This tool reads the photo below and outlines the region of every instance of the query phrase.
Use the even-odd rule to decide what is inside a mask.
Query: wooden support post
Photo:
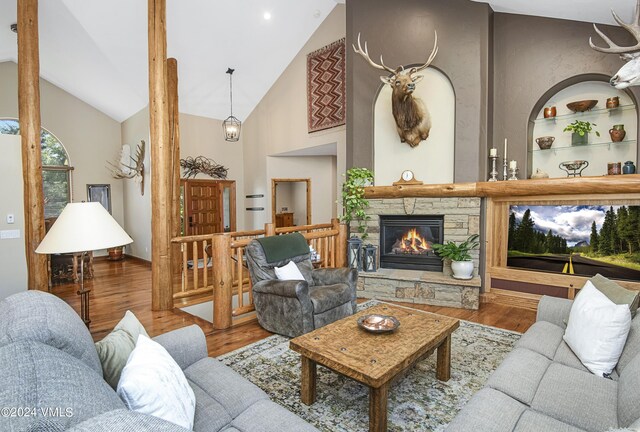
[[[28,274],[27,288],[46,291],[48,287],[48,259],[46,255],[35,254],[35,250],[46,234],[44,222],[44,199],[41,154],[41,128],[39,70],[38,1],[38,0],[17,0],[18,26],[18,87],[19,121],[22,149],[23,183],[26,257]]]
[[[181,236],[180,202],[180,139],[179,116],[178,77],[178,66],[176,58],[168,58],[167,63],[168,85],[168,99],[169,125],[171,149],[171,165],[173,169],[170,182],[171,190],[171,237]],[[182,270],[180,252],[180,245],[176,243],[172,245],[171,256],[171,267],[173,292],[179,291],[181,287],[181,276]],[[204,272],[206,275],[206,268]]]
[[[337,228],[339,232],[336,241],[336,249],[335,254],[336,258],[336,262],[335,266],[338,268],[347,266],[347,245],[348,229],[346,224],[340,223],[338,219],[332,219],[332,223],[335,230]]]
[[[275,236],[276,234],[275,227],[276,229],[275,223],[266,223],[265,226],[265,237],[271,236]]]
[[[231,236],[224,234],[212,236],[212,263],[213,285],[213,324],[215,329],[225,329],[230,327],[232,323],[232,309],[233,287],[231,260]]]
[[[152,239],[151,243],[152,253],[152,310],[169,310],[173,308],[173,293],[171,269],[171,197],[171,179],[173,171],[169,121],[166,50],[166,0],[148,0],[148,44],[149,66],[149,100],[151,151],[151,179]]]

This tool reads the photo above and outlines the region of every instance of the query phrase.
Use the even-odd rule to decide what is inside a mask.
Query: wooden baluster
[[[331,267],[334,268],[336,267],[336,253],[335,255],[336,249],[336,237],[335,235],[331,237],[331,249],[330,253],[331,259]]]
[[[182,243],[181,246],[182,251],[183,255],[182,276],[183,281],[182,286],[182,290],[183,292],[187,291],[188,287],[188,248],[186,243]]]
[[[323,268],[329,267],[329,237],[324,237],[323,240],[324,258],[325,256],[324,261]]]
[[[244,301],[243,294],[243,277],[242,260],[243,248],[239,247],[240,248],[236,248],[236,275],[238,283],[238,307],[242,309]]]
[[[206,249],[208,244],[206,240],[203,240],[202,245],[203,267],[203,287],[207,287],[208,285],[208,263],[209,259],[207,255]]]
[[[194,289],[198,289],[199,287],[199,278],[198,271],[199,273],[198,251],[198,242],[196,241],[192,243],[193,258],[192,262],[193,262],[192,266],[193,272],[193,283]]]
[[[338,233],[336,241],[336,248],[334,253],[336,258],[335,267],[346,267],[347,261],[346,255],[347,239],[347,228],[346,224],[341,224],[338,219],[333,219],[332,224],[334,229],[338,229]]]

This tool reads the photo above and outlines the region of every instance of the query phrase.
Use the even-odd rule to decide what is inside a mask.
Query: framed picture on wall
[[[87,200],[90,202],[100,202],[107,211],[111,214],[111,208],[110,185],[108,184],[87,184]]]

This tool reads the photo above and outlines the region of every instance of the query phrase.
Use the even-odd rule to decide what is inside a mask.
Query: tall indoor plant
[[[363,241],[367,238],[367,221],[371,218],[364,212],[369,204],[364,195],[364,187],[373,184],[373,172],[366,168],[358,168],[354,167],[346,171],[346,178],[342,188],[342,197],[344,210],[344,214],[340,219],[348,225],[353,221],[358,222],[358,231]]]
[[[588,134],[593,131],[596,135],[596,136],[600,137],[600,133],[596,130],[593,130],[592,126],[598,126],[594,123],[591,123],[587,121],[576,120],[565,127],[563,131],[566,132],[572,132],[572,146],[583,145],[588,145]]]
[[[447,259],[451,261],[451,266],[454,278],[461,279],[471,279],[473,276],[473,269],[474,267],[472,258],[469,252],[479,246],[479,242],[478,241],[479,235],[475,234],[472,235],[466,240],[458,245],[454,241],[449,241],[443,244],[435,244],[432,246],[434,250],[443,260]]]

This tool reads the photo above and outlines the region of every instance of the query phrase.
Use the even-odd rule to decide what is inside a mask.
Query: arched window
[[[41,151],[43,175],[43,185],[45,204],[45,218],[57,217],[62,211],[66,204],[71,201],[71,178],[70,174],[73,169],[69,164],[69,159],[66,150],[60,141],[46,129],[42,128],[41,133]],[[5,134],[19,135],[19,122],[15,119],[0,119],[0,133]]]

